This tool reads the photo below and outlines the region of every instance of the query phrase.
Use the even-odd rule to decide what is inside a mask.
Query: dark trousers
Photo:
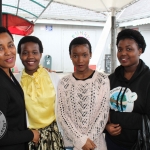
[[[106,134],[105,136],[106,144],[107,146],[107,150],[130,150],[126,148],[125,148],[121,146],[117,145],[113,142],[111,140]]]

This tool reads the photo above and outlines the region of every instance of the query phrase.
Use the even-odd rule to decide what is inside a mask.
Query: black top
[[[95,74],[95,69],[90,76],[84,79],[79,79],[74,76],[74,73],[73,76],[76,80],[83,80],[83,81],[93,77],[94,72]]]
[[[142,123],[142,119],[141,115],[143,114],[147,114],[150,120],[150,71],[149,67],[145,65],[145,64],[141,59],[139,63],[139,64],[134,74],[130,80],[127,80],[124,76],[124,68],[121,66],[117,67],[114,73],[109,76],[110,82],[110,104],[111,108],[110,113],[110,118],[111,122],[116,124],[120,124],[122,128],[121,134],[117,136],[113,136],[109,135],[106,131],[106,133],[112,141],[119,145],[121,145],[124,147],[132,147],[132,145],[136,142],[137,138],[137,131],[142,128],[141,127]]]
[[[25,106],[23,90],[22,89],[18,82],[10,71],[10,72],[12,79],[8,77],[6,73],[0,68],[0,110],[4,115],[7,121],[7,128],[6,132],[2,138],[0,138],[0,150],[27,150],[27,142],[31,141],[33,138],[33,132],[27,129],[26,120]],[[13,78],[13,82],[12,80]]]

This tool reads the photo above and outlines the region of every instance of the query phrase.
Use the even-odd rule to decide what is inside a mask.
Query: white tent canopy
[[[143,11],[143,7],[141,7],[143,3],[144,1],[144,8],[150,5],[146,5],[149,0],[15,0],[11,1],[9,0],[5,0],[1,2],[3,7],[2,6],[3,13],[9,13],[17,15],[31,20],[35,23],[39,20],[41,19],[42,21],[46,19],[50,21],[53,17],[54,20],[71,20],[84,21],[89,21],[102,22],[106,24],[105,22],[110,22],[107,15],[111,13],[111,18],[112,22],[108,24],[107,29],[104,25],[105,30],[103,30],[104,33],[100,35],[104,35],[105,37],[101,37],[99,38],[103,40],[98,42],[100,43],[105,43],[104,39],[107,39],[106,34],[107,32],[107,37],[109,32],[111,29],[111,55],[112,61],[111,59],[112,71],[113,71],[115,67],[116,58],[114,57],[116,56],[115,51],[115,38],[116,20],[116,16],[114,15],[118,15],[117,18],[117,22],[122,16],[123,12],[124,12],[130,7],[129,15],[128,13],[126,19],[131,16],[130,21],[134,18],[133,14],[136,14],[141,10],[140,7]],[[96,50],[95,50],[92,58],[94,61],[94,65],[97,65],[100,55],[99,50],[102,50],[104,46],[100,45],[102,46],[97,46]],[[139,6],[137,9],[137,5],[139,1]],[[134,9],[130,6],[132,6],[135,5]],[[120,21],[124,22],[124,18]],[[130,15],[130,12],[132,12],[132,15]],[[55,8],[52,6],[56,6]],[[67,16],[71,14],[71,16]],[[66,6],[71,6],[69,7]],[[144,11],[145,13],[145,8]],[[112,29],[111,27],[112,24]]]
[[[106,42],[106,39],[109,33],[109,32],[111,28],[111,72],[113,72],[115,70],[116,66],[116,56],[115,39],[115,35],[116,17],[116,12],[121,10],[124,8],[129,6],[134,3],[138,1],[139,0],[86,0],[86,2],[82,0],[55,0],[53,1],[65,4],[70,5],[87,9],[92,10],[98,12],[111,12],[111,17],[112,15],[111,22],[113,23],[109,23],[106,28],[105,26],[104,29],[101,35],[99,42],[96,47],[95,52],[94,50],[93,56],[91,60],[91,65],[96,65],[96,67],[98,63],[100,58],[100,52],[103,51],[104,47],[104,43]],[[112,28],[111,26],[112,24]]]
[[[111,9],[112,7],[119,11],[121,9],[134,3],[135,2],[139,1],[137,0],[85,0],[87,1],[83,0],[54,0],[54,2],[59,2],[65,4],[74,6],[87,9],[92,10],[98,12],[104,12],[111,11]]]
[[[149,6],[150,0],[96,0],[85,0],[87,1],[79,0],[26,0],[3,0],[2,3],[2,13],[9,13],[26,19],[35,23],[51,23],[55,22],[56,23],[60,22],[60,24],[64,21],[68,21],[72,22],[79,21],[90,22],[94,24],[98,23],[103,25],[103,23],[105,23],[107,19],[107,14],[108,10],[110,12],[112,7],[116,8],[118,13],[117,14],[117,23],[130,22],[128,21],[137,20],[143,18],[149,18],[150,16],[150,4]]]

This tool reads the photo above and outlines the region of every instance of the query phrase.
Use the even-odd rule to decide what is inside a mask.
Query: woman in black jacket
[[[150,118],[150,70],[140,58],[140,55],[144,52],[146,45],[145,41],[141,33],[135,30],[129,29],[125,29],[120,32],[117,37],[117,50],[118,48],[117,56],[119,61],[121,65],[117,67],[114,73],[109,76],[110,82],[110,108],[111,106],[109,121],[106,127],[107,132],[106,133],[106,141],[108,150],[130,150],[136,141],[137,137],[138,130],[141,129],[142,121],[142,115],[145,114]]]
[[[0,27],[0,150],[27,150],[28,148],[27,142],[32,141],[32,140],[37,143],[39,138],[39,134],[38,131],[34,130],[28,130],[26,124],[25,106],[24,99],[24,95],[22,89],[17,81],[13,75],[10,69],[11,68],[15,65],[16,55],[16,50],[11,33],[5,28],[4,27]]]

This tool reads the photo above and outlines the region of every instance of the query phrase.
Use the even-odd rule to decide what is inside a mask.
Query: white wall
[[[105,54],[110,54],[111,52],[111,33],[109,33],[109,35],[106,41],[103,53],[101,54],[102,56],[100,58],[97,66],[101,68],[98,69],[102,70],[105,70]]]
[[[64,72],[69,72],[74,70],[72,63],[70,59],[69,52],[69,47],[70,41],[74,38],[78,36],[83,36],[87,38],[90,42],[92,47],[92,52],[94,52],[95,48],[97,43],[102,30],[102,27],[101,29],[96,27],[97,28],[82,26],[77,26],[79,27],[75,26],[68,26],[67,28],[67,26],[63,28],[63,36],[64,38],[62,39],[63,47],[63,63],[64,69],[63,67]]]
[[[142,60],[146,63],[146,65],[150,67],[150,24],[146,25],[139,26],[139,30],[143,36],[146,42],[146,46],[147,45],[144,53],[140,56]]]
[[[150,67],[150,24],[144,24],[146,25],[132,26],[127,27],[130,28],[138,28],[138,31],[142,34],[144,38],[146,43],[146,47],[145,51],[140,57],[146,64],[146,65]]]
[[[74,69],[71,61],[69,55],[69,44],[72,39],[78,36],[83,36],[87,38],[88,38],[91,43],[93,52],[95,48],[98,41],[103,28],[101,27],[80,26],[66,25],[52,25],[52,31],[45,30],[45,25],[41,24],[37,24],[39,25],[35,25],[35,29],[33,34],[31,35],[34,35],[40,38],[43,44],[44,48],[44,52],[41,61],[42,66],[43,64],[45,55],[51,55],[52,57],[52,70],[64,72],[73,72]],[[147,46],[145,52],[141,56],[141,58],[150,68],[150,24],[146,25],[138,26],[140,32],[141,32],[145,39]],[[111,44],[110,38],[110,34],[109,36],[106,43],[104,52],[102,55],[101,59],[99,61],[99,65],[102,67],[98,69],[104,69],[105,61],[105,54],[110,54],[110,42]],[[16,64],[19,70],[23,70],[23,66],[20,60],[18,54],[17,57]],[[17,46],[18,42],[22,36],[14,35],[15,43],[16,47]]]
[[[16,62],[16,66],[17,66],[19,71],[20,71],[24,68],[21,62],[18,54],[17,53]],[[16,46],[16,50],[17,48],[17,47],[19,40],[24,36],[14,35],[13,34],[14,40],[14,42]]]
[[[147,25],[132,26],[124,27],[127,28],[138,28],[138,29],[143,36],[145,40],[146,44],[146,48],[145,51],[140,57],[146,64],[146,65],[150,67],[150,24],[145,24]],[[117,65],[120,65],[119,61],[117,59]],[[121,31],[119,28],[117,32],[120,32]]]
[[[34,33],[31,35],[37,36],[41,40],[43,44],[44,50],[41,61],[41,64],[43,64],[45,55],[51,55],[52,57],[52,70],[66,72],[73,72],[74,69],[71,61],[69,55],[69,44],[72,39],[78,36],[83,36],[87,38],[90,42],[92,46],[92,48],[93,52],[95,48],[103,28],[101,27],[95,27],[83,26],[63,25],[52,25],[52,29],[51,31],[47,30],[45,30],[45,25],[41,24],[37,24],[39,25],[35,25]],[[16,64],[19,70],[23,70],[23,66],[19,58],[19,56],[17,56]],[[22,36],[14,35],[15,43],[16,47],[17,46],[18,42]]]

